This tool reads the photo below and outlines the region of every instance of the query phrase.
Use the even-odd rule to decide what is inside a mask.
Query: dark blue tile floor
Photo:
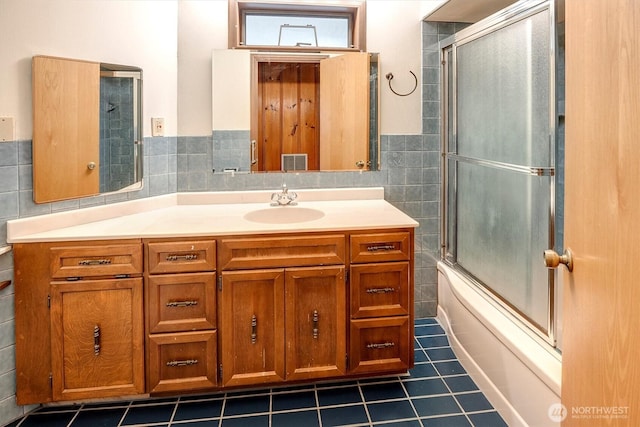
[[[427,318],[415,321],[415,367],[408,375],[257,390],[205,395],[71,406],[43,407],[10,424],[11,427],[200,427],[326,427],[340,426],[395,427],[500,427],[507,425],[461,366],[450,347],[444,331],[435,319]]]

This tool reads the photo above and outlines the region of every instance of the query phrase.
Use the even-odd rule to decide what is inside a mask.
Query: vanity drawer
[[[389,233],[359,234],[351,234],[350,245],[350,254],[352,263],[361,263],[391,261],[405,261],[410,259],[411,247],[411,240],[409,232],[391,232]]]
[[[203,241],[151,242],[147,244],[147,256],[148,270],[149,274],[177,273],[188,272],[215,271],[216,265],[216,240],[205,240]]]
[[[188,331],[212,329],[216,328],[216,296],[215,275],[211,273],[187,273],[167,275],[150,276],[147,281],[147,301],[149,324],[149,332],[154,333]]]
[[[409,314],[409,262],[391,262],[389,263],[355,264],[351,266],[350,285],[351,317],[356,318],[391,316],[405,316]]]
[[[318,236],[275,237],[253,238],[236,238],[224,239],[220,240],[219,255],[220,268],[224,270],[270,268],[281,268],[299,266],[337,265],[345,263],[345,236],[341,234],[331,234]]]
[[[158,334],[149,336],[148,383],[148,389],[150,393],[155,393],[175,391],[193,391],[191,390],[213,388],[217,386],[217,334],[215,330],[205,332],[188,332],[176,334]]]
[[[63,278],[78,277],[82,278],[89,277],[126,275],[140,275],[142,271],[142,244],[137,243],[108,244],[102,245],[54,246],[50,248],[50,267],[51,277],[55,279]]]
[[[389,371],[405,371],[412,366],[413,344],[409,334],[410,333],[409,316],[375,319],[367,319],[351,320],[350,325],[350,365],[352,373],[363,373]]]

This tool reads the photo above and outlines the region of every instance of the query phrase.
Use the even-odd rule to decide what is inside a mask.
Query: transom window
[[[349,1],[326,3],[316,2],[289,2],[284,4],[274,0],[251,1],[239,0],[229,0],[229,48],[268,48],[272,50],[350,50],[365,51],[365,18],[364,1]]]

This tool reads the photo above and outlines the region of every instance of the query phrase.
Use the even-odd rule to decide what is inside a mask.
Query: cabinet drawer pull
[[[395,246],[392,244],[382,244],[380,245],[376,245],[368,246],[366,250],[372,252],[377,251],[388,251],[395,250]]]
[[[313,313],[312,317],[313,325],[313,338],[316,339],[318,338],[319,334],[318,324],[319,318],[319,314],[317,310],[314,310]]]
[[[187,307],[199,305],[197,300],[186,300],[184,301],[172,301],[165,303],[166,307]]]
[[[95,357],[100,355],[101,347],[101,331],[99,325],[95,325],[94,328],[94,334],[93,332],[94,340],[94,353]]]
[[[77,264],[81,266],[100,265],[106,265],[111,264],[112,261],[109,259],[95,259],[91,260],[80,260]]]
[[[256,344],[257,340],[257,319],[256,315],[252,315],[251,322],[251,342],[252,344]]]
[[[366,348],[369,349],[383,349],[396,346],[395,345],[395,343],[391,342],[387,342],[383,343],[375,343],[367,344]]]
[[[397,289],[390,287],[386,287],[382,288],[367,288],[365,293],[372,294],[389,293],[397,291],[395,290]]]
[[[176,360],[170,361],[166,363],[166,366],[170,367],[174,367],[191,366],[199,363],[200,362],[196,359],[190,359],[186,360]]]
[[[171,255],[167,255],[166,258],[167,261],[177,261],[181,260],[190,261],[199,259],[197,254],[191,254],[179,255],[173,254]]]

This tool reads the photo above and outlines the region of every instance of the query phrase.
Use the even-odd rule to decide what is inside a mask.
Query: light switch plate
[[[162,118],[152,118],[152,136],[164,136],[164,119]]]
[[[0,142],[6,142],[14,140],[14,121],[13,117],[0,117]]]

